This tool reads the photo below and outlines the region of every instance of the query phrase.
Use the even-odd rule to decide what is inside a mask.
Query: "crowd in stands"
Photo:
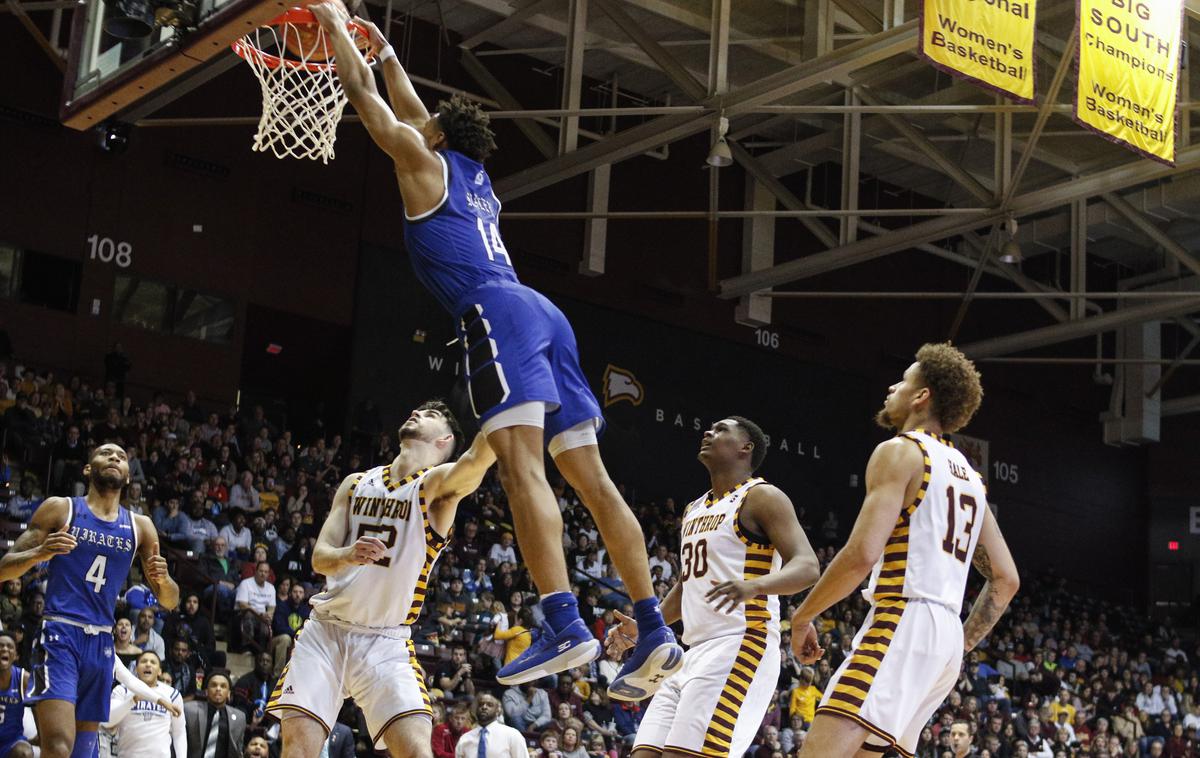
[[[160,395],[140,403],[114,384],[0,365],[0,403],[6,458],[0,473],[5,488],[4,515],[10,524],[26,521],[46,494],[83,494],[82,468],[89,447],[109,441],[125,445],[131,460],[127,507],[153,519],[185,598],[176,611],[162,609],[134,566],[113,631],[117,655],[128,664],[152,650],[161,661],[161,674],[193,708],[237,709],[243,727],[222,732],[220,757],[277,755],[279,729],[262,711],[288,657],[293,637],[309,616],[308,598],[322,586],[309,561],[317,534],[342,476],[388,462],[397,452],[392,433],[297,435],[257,407],[213,411],[190,395],[176,403]],[[977,756],[1004,758],[1196,756],[1200,713],[1200,650],[1168,623],[1150,621],[1140,612],[1071,594],[1063,581],[1050,577],[1030,578],[990,638],[966,658],[958,684],[920,737],[919,758]],[[492,756],[501,744],[540,758],[617,758],[629,752],[645,705],[609,701],[605,691],[619,664],[608,658],[539,683],[503,688],[494,679],[497,669],[529,646],[541,623],[536,592],[514,539],[506,499],[494,475],[459,507],[454,540],[437,564],[428,598],[413,633],[434,705],[433,751],[437,758],[477,757],[484,725]],[[819,629],[827,656],[812,668],[799,665],[790,655],[788,622],[793,604],[783,602],[784,663],[775,700],[750,751],[757,758],[791,758],[803,743],[824,687],[849,649],[869,607],[857,593],[824,614]],[[564,519],[563,544],[584,619],[601,640],[614,622],[614,609],[633,612],[591,517],[560,479],[553,484]],[[646,501],[622,489],[644,528],[656,594],[662,597],[678,577],[679,528],[684,500]],[[44,574],[35,572],[0,588],[0,626],[16,640],[24,666],[43,612]],[[368,736],[351,702],[329,742],[331,756],[371,755]],[[817,527],[803,511],[800,518],[826,567],[840,542],[838,518],[830,512]],[[253,670],[234,678],[226,671],[230,651],[253,653]]]

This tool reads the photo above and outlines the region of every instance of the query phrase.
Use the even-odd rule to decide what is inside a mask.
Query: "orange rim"
[[[295,69],[305,69],[311,72],[319,72],[329,70],[336,70],[335,64],[323,61],[317,62],[303,62],[264,52],[251,41],[252,36],[248,35],[232,43],[231,48],[237,55],[247,60],[253,58],[269,68],[284,66]],[[286,24],[299,25],[314,25],[318,23],[314,14],[308,8],[292,7],[262,26],[282,26]],[[364,39],[369,39],[369,30],[360,22],[350,18],[347,22],[347,29]],[[366,57],[369,63],[375,56],[369,52]]]

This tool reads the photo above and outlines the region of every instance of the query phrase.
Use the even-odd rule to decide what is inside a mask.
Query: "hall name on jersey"
[[[134,543],[132,539],[111,534],[103,534],[86,527],[72,526],[71,533],[78,542],[84,542],[124,552],[132,552]]]
[[[412,503],[409,499],[398,500],[382,497],[354,497],[351,508],[352,515],[373,518],[408,520],[411,513]]]
[[[0,695],[0,705],[9,706],[24,705],[24,700],[22,696],[18,695]]]
[[[687,537],[702,533],[713,531],[722,525],[725,521],[728,514],[724,513],[699,517],[691,520],[684,524],[682,531],[682,537]]]

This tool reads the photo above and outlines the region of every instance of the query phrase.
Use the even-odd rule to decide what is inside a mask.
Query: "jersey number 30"
[[[95,592],[100,593],[107,581],[104,575],[107,561],[107,556],[103,555],[97,555],[90,567],[85,576],[85,581],[92,584]]]

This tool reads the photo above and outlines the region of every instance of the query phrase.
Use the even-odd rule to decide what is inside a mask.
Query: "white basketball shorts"
[[[742,756],[750,746],[760,727],[773,698],[781,666],[780,640],[777,634],[752,630],[743,635],[728,635],[701,642],[686,651],[679,671],[669,677],[655,695],[642,720],[636,736],[634,750],[643,749],[659,752],[669,750],[696,756]]]
[[[959,616],[946,606],[928,600],[880,600],[872,609],[854,640],[853,651],[838,668],[827,687],[816,715],[833,714],[855,721],[868,731],[867,746],[894,748],[907,758],[912,758],[922,729],[956,683],[963,657],[963,630]]]
[[[342,624],[310,618],[298,633],[292,655],[277,684],[266,709],[282,719],[298,713],[314,718],[330,731],[346,698],[353,698],[364,713],[368,729],[377,748],[384,748],[383,734],[394,721],[412,715],[433,716],[423,671],[417,659],[412,641]]]

